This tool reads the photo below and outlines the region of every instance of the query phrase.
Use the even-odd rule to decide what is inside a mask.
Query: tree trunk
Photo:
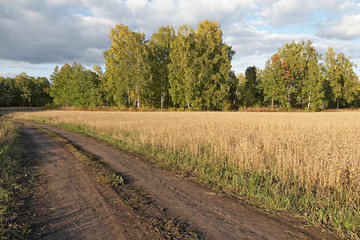
[[[339,98],[337,98],[337,109],[339,109]]]
[[[271,108],[273,111],[274,107],[274,96],[272,96],[271,104]]]
[[[128,91],[128,105],[131,106],[131,96],[129,88]]]
[[[164,102],[165,100],[166,92],[161,92],[161,109],[164,109]]]

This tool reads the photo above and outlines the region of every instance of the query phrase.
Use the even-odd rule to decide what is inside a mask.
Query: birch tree
[[[105,87],[107,91],[112,98],[116,105],[122,106],[123,105],[139,107],[141,101],[145,102],[147,99],[141,99],[142,94],[145,93],[146,89],[147,80],[149,72],[149,67],[147,61],[147,52],[145,42],[145,35],[141,33],[132,32],[128,27],[122,24],[120,24],[111,29],[109,37],[112,42],[110,46],[110,49],[104,52],[105,62],[106,66],[105,77],[106,82]]]
[[[169,93],[172,99],[173,104],[178,107],[185,108],[185,107],[190,108],[194,97],[193,83],[194,73],[194,66],[193,68],[195,43],[194,36],[194,32],[193,28],[183,25],[177,31],[177,35],[171,42],[170,58],[171,60],[169,67],[170,72],[169,75],[169,85],[170,83]]]
[[[324,63],[325,65],[325,78],[329,81],[332,92],[332,96],[338,110],[346,104],[350,104],[360,92],[359,81],[358,76],[354,73],[353,68],[357,66],[348,59],[343,53],[336,54],[332,47],[329,47],[325,55]]]
[[[230,108],[231,104],[229,92],[230,92],[230,85],[233,74],[231,70],[231,62],[234,51],[227,45],[223,41],[220,26],[217,22],[211,22],[206,20],[199,23],[198,28],[195,30],[185,25],[179,28],[176,38],[172,41],[170,57],[171,58],[170,71],[170,94],[174,103],[181,107],[185,107],[197,110],[218,110]]]
[[[171,102],[170,100],[169,89],[170,85],[169,80],[169,66],[171,62],[170,55],[170,46],[175,37],[175,32],[173,28],[169,26],[164,27],[160,27],[157,33],[154,33],[148,43],[149,54],[150,74],[150,79],[151,83],[150,87],[150,91],[148,94],[152,101],[154,106],[162,109],[166,106],[170,106]]]

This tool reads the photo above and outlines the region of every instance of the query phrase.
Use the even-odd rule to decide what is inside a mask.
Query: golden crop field
[[[176,157],[191,159],[187,161],[170,162],[170,164],[180,164],[195,172],[195,176],[205,176],[205,182],[221,185],[222,189],[238,194],[245,194],[250,197],[259,198],[267,206],[273,206],[277,209],[290,209],[305,216],[309,221],[331,226],[334,231],[349,237],[360,236],[360,159],[360,112],[332,112],[310,113],[282,112],[275,113],[263,112],[139,112],[73,111],[48,110],[50,111],[20,112],[9,114],[13,117],[47,121],[53,123],[69,123],[88,126],[98,134],[104,134],[133,146],[149,147],[165,153],[173,152]]]
[[[314,186],[320,187],[333,186],[341,188],[345,181],[360,187],[360,112],[297,113],[243,113],[221,112],[93,112],[71,111],[41,111],[35,112],[14,113],[13,116],[24,118],[45,118],[57,123],[63,122],[87,125],[112,134],[113,137],[133,143],[149,144],[176,151],[185,149],[192,156],[207,161],[217,161],[227,159],[228,163],[238,167],[242,170],[254,169],[265,170],[270,169],[280,176],[286,176],[291,173],[303,180],[310,189]]]

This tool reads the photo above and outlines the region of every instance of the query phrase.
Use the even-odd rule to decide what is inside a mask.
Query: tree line
[[[50,83],[47,78],[43,77],[30,77],[24,72],[11,79],[10,77],[4,78],[0,76],[0,107],[38,107],[43,106],[51,102],[52,100],[49,93]]]
[[[255,66],[248,67],[244,74],[235,75],[231,67],[231,62],[235,52],[232,47],[223,41],[221,28],[217,22],[205,20],[200,22],[196,29],[183,24],[176,32],[172,26],[161,27],[146,41],[144,33],[134,32],[121,23],[111,29],[109,37],[111,41],[110,48],[104,52],[105,72],[97,65],[91,70],[85,69],[80,63],[66,64],[60,68],[56,66],[51,76],[50,94],[55,105],[82,107],[112,106],[159,109],[170,108],[196,110],[227,110],[251,107],[262,107],[286,109],[316,109],[360,107],[360,85],[358,77],[353,70],[358,67],[342,53],[336,53],[330,46],[324,56],[320,55],[310,41],[293,42],[284,44],[267,62],[264,69],[260,69]]]
[[[235,89],[236,79],[235,75],[231,68],[231,60],[234,52],[231,47],[223,42],[221,29],[218,23],[205,20],[199,23],[196,29],[185,25],[180,27],[177,32],[170,26],[160,27],[158,32],[153,34],[149,40],[145,40],[145,34],[131,31],[128,27],[122,24],[116,25],[111,31],[109,37],[112,42],[110,48],[104,54],[106,68],[104,74],[99,66],[94,66],[93,71],[87,70],[77,62],[72,65],[66,64],[60,69],[56,67],[51,77],[51,95],[54,99],[54,104],[79,107],[112,106],[159,108],[186,108],[194,110],[226,110],[232,108],[231,89]]]
[[[145,41],[145,34],[133,32],[125,25],[118,25],[111,30],[110,37],[112,43],[109,50],[104,53],[106,68],[103,79],[104,89],[109,103],[113,105],[120,105],[139,107],[141,103],[145,107],[160,108],[170,107],[187,108],[194,110],[225,110],[231,108],[230,93],[230,88],[236,78],[231,70],[231,60],[234,53],[231,47],[223,42],[221,29],[218,23],[205,20],[199,23],[198,28],[194,29],[185,25],[180,27],[176,35],[173,28],[169,26],[159,28],[159,32],[152,34],[150,41]]]
[[[242,102],[244,106],[257,104],[274,107],[275,106],[285,109],[297,108],[300,109],[310,109],[317,110],[329,108],[359,107],[360,101],[360,85],[358,76],[353,72],[356,65],[349,60],[343,53],[335,53],[332,47],[329,47],[323,58],[312,45],[311,41],[302,41],[298,43],[293,42],[284,44],[283,48],[278,50],[267,62],[263,71],[257,71],[253,68],[248,68],[245,78],[240,76],[243,80],[239,82]]]

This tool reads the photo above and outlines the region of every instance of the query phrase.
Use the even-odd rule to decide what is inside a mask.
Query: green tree
[[[52,100],[48,92],[50,88],[50,84],[49,80],[45,77],[38,77],[36,78],[31,78],[32,84],[32,88],[31,93],[32,91],[31,98],[32,106],[33,106],[37,107],[46,105],[46,104],[51,102]]]
[[[5,79],[4,86],[5,93],[4,98],[4,106],[8,107],[13,106],[22,106],[22,104],[21,93],[19,89],[15,87],[15,83],[13,78],[8,77]]]
[[[158,108],[159,106],[162,110],[166,106],[170,106],[171,102],[170,100],[169,89],[170,84],[169,81],[169,66],[171,62],[170,55],[170,46],[175,37],[175,32],[173,28],[169,26],[164,27],[160,27],[157,33],[154,33],[148,43],[149,54],[150,74],[150,81],[151,79],[150,88],[148,94],[151,101],[154,106]]]
[[[0,77],[0,106],[4,106],[8,107],[13,106],[19,106],[26,107],[24,106],[35,107],[42,106],[52,101],[49,95],[45,90],[50,87],[50,82],[44,77],[39,77],[37,78],[27,75],[24,71],[13,79]]]
[[[184,108],[186,107],[190,108],[192,101],[194,92],[193,89],[192,80],[194,75],[194,71],[193,67],[195,42],[194,37],[194,32],[193,28],[183,25],[177,31],[177,35],[171,43],[170,56],[171,61],[169,65],[169,82],[170,86],[169,89],[169,93],[172,99],[173,104],[178,107]]]
[[[105,75],[101,67],[102,66],[96,65],[93,66],[93,71],[97,74],[100,81],[100,85],[98,90],[100,101],[101,102],[107,106],[109,106],[112,98],[110,94],[109,89],[106,84],[107,84],[106,80]]]
[[[297,100],[302,106],[304,108],[316,110],[321,109],[325,100],[326,96],[326,85],[321,75],[319,60],[321,60],[321,56],[312,45],[312,43],[310,40],[306,42],[303,41],[299,43],[300,49],[299,57],[297,61],[301,62],[301,66],[298,75],[300,75],[298,83]]]
[[[321,56],[312,45],[312,41],[302,41],[297,43],[293,42],[284,44],[282,49],[279,49],[278,51],[267,64],[262,77],[263,81],[262,88],[265,90],[266,100],[272,99],[272,106],[275,101],[280,107],[287,108],[300,107],[310,109],[319,109],[325,100],[326,96],[326,85],[324,80],[321,75],[319,62]],[[265,85],[269,83],[270,87]],[[276,87],[276,90],[270,89]]]
[[[6,84],[6,79],[0,76],[0,106],[6,106],[8,91],[9,93],[7,82]]]
[[[100,80],[98,75],[90,70],[87,70],[80,64],[73,63],[74,72],[74,76],[73,74],[71,85],[72,85],[72,97],[73,106],[85,108],[90,107],[95,107],[101,104],[101,97],[99,89],[100,89]]]
[[[74,71],[70,65],[66,63],[61,68],[60,70],[58,66],[55,66],[54,71],[51,75],[50,78],[51,82],[52,82],[50,90],[50,94],[53,99],[55,105],[70,106],[72,105],[71,93],[72,91],[71,82],[72,76]]]
[[[145,94],[147,90],[147,80],[149,76],[149,68],[147,60],[147,55],[148,55],[145,43],[145,35],[141,33],[132,32],[126,25],[120,24],[111,29],[109,37],[112,42],[109,50],[105,51],[104,55],[106,63],[105,80],[106,82],[104,87],[115,103],[120,106],[123,105],[139,107],[141,101],[147,104],[148,100],[147,98],[141,99]]]
[[[21,99],[22,100],[20,104],[19,105],[23,107],[26,105],[30,105],[31,101],[31,81],[29,80],[29,76],[24,72],[22,72],[14,78],[14,86],[19,90]]]
[[[170,56],[171,59],[169,79],[170,83],[170,93],[173,103],[181,107],[186,107],[197,110],[215,110],[228,109],[232,105],[229,94],[231,82],[233,74],[231,70],[231,62],[234,52],[229,45],[223,44],[222,32],[218,23],[206,20],[199,23],[198,28],[194,30],[185,25],[179,28],[177,36],[172,42]]]
[[[358,76],[354,73],[353,68],[357,66],[348,59],[343,53],[336,54],[330,46],[325,54],[324,65],[325,63],[325,77],[329,82],[332,92],[333,102],[335,102],[337,110],[338,109],[347,105],[345,104],[351,104],[359,94],[360,90]]]
[[[289,109],[289,98],[292,91],[291,87],[288,86],[291,84],[292,80],[289,73],[288,66],[285,61],[277,52],[267,61],[265,68],[261,77],[261,82],[260,87],[263,91],[264,97],[264,102],[270,102],[272,110],[276,105],[282,108]]]
[[[80,107],[84,108],[91,107],[95,107],[101,104],[101,95],[99,91],[100,87],[100,80],[98,75],[94,72],[85,69],[82,65],[78,63],[74,63],[73,65],[66,64],[60,69],[56,66],[52,75],[51,76],[52,84],[50,90],[51,95],[54,99],[54,103],[58,105]]]
[[[234,72],[231,72],[229,80],[229,100],[232,106],[232,109],[239,109],[239,89],[240,81],[239,76],[242,75],[243,77],[243,74],[240,74],[237,76],[236,77]]]
[[[248,67],[245,72],[245,76],[240,83],[240,88],[239,90],[241,97],[240,101],[242,105],[246,108],[247,107],[251,107],[257,105],[261,105],[263,101],[263,94],[261,89],[260,88],[259,69],[254,66],[250,67]]]

